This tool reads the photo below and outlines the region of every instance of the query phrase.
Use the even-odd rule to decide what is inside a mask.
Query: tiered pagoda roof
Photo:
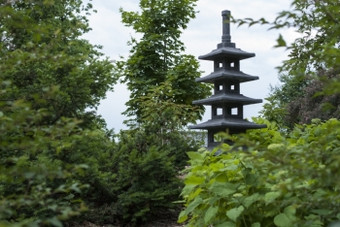
[[[211,105],[214,104],[224,104],[228,103],[233,104],[240,104],[247,105],[251,104],[262,103],[262,99],[255,99],[247,97],[241,94],[223,93],[218,94],[212,95],[212,96],[205,99],[197,100],[193,101],[193,104]]]
[[[259,77],[246,74],[240,71],[239,71],[223,69],[213,72],[206,76],[196,79],[196,82],[201,82],[214,83],[215,81],[228,79],[231,80],[237,80],[240,82],[246,82],[256,80],[260,79],[259,78]]]
[[[240,83],[251,81],[259,79],[259,77],[246,74],[240,71],[240,61],[255,56],[255,54],[244,51],[236,47],[235,43],[231,42],[229,19],[230,21],[230,12],[226,10],[222,12],[223,22],[222,20],[223,28],[222,43],[218,44],[216,49],[205,55],[200,56],[199,59],[204,60],[209,60],[214,61],[214,72],[206,76],[197,79],[196,81],[199,82],[214,83],[214,94],[207,98],[194,101],[193,104],[206,105],[210,105],[212,109],[212,119],[207,121],[190,127],[192,129],[204,129],[208,130],[208,147],[213,147],[218,143],[214,141],[214,134],[215,134],[221,131],[227,131],[231,134],[242,133],[249,129],[254,129],[265,128],[267,125],[256,124],[243,119],[243,106],[251,104],[261,103],[262,99],[254,99],[240,94]]]

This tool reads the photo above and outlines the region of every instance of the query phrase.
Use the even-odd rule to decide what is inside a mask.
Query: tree
[[[126,61],[117,62],[120,76],[124,82],[126,82],[131,93],[130,98],[126,105],[128,106],[125,114],[130,117],[135,117],[136,122],[141,124],[143,108],[138,99],[151,93],[154,88],[164,83],[169,83],[173,92],[171,97],[163,96],[164,99],[170,99],[177,104],[182,104],[191,105],[193,100],[202,98],[207,96],[209,92],[209,88],[205,85],[194,82],[200,75],[198,68],[198,63],[193,56],[182,54],[184,50],[184,45],[180,40],[181,31],[186,28],[189,20],[195,17],[194,5],[197,0],[182,0],[178,1],[168,0],[141,0],[140,3],[141,12],[128,12],[121,9],[123,23],[127,26],[132,27],[137,33],[141,33],[142,36],[140,40],[132,39],[130,43],[132,47],[130,52],[131,54]],[[202,112],[197,108],[197,119],[202,116]],[[184,125],[188,123],[185,120],[181,123]]]
[[[1,1],[0,12],[0,58],[2,63],[0,67],[1,73],[0,77],[1,81],[11,81],[11,85],[16,88],[16,92],[7,95],[9,100],[24,99],[30,101],[34,100],[33,95],[43,96],[43,91],[54,86],[58,87],[56,98],[48,100],[40,99],[41,102],[33,104],[32,108],[46,108],[54,114],[45,121],[50,124],[57,121],[62,117],[77,117],[86,120],[91,113],[85,114],[87,108],[96,108],[99,102],[112,87],[115,80],[112,73],[112,65],[98,50],[100,46],[94,46],[80,37],[90,30],[85,14],[90,12],[92,5],[83,6],[81,0],[65,0],[59,1],[47,0],[18,0],[16,1]]]
[[[82,39],[81,35],[89,30],[88,23],[85,14],[90,13],[91,5],[83,6],[80,0],[18,0],[14,1],[0,1],[0,171],[0,226],[60,226],[72,217],[86,211],[85,200],[88,205],[94,200],[108,199],[107,188],[111,188],[112,177],[110,157],[114,145],[103,129],[100,121],[93,113],[87,112],[86,108],[96,107],[115,81],[112,72],[112,64],[99,53],[99,48]]]
[[[333,94],[334,91],[329,92],[327,87],[330,80],[334,80],[339,75],[332,71],[318,73],[318,78],[307,76],[290,76],[286,75],[279,77],[283,84],[279,87],[273,88],[271,95],[267,99],[268,103],[264,103],[264,110],[261,112],[266,119],[277,122],[280,125],[284,127],[293,128],[295,124],[302,124],[311,123],[312,119],[317,118],[324,120],[332,118],[340,118],[340,96],[337,92]]]
[[[286,47],[289,51],[289,59],[285,61],[279,68],[281,75],[282,86],[273,89],[272,93],[268,99],[269,103],[264,106],[263,115],[269,119],[274,120],[286,126],[291,127],[296,123],[305,123],[310,122],[311,118],[316,117],[327,119],[334,117],[339,118],[339,112],[340,70],[340,34],[338,13],[340,9],[338,1],[328,0],[319,1],[315,0],[294,0],[292,3],[292,10],[280,12],[275,20],[267,21],[264,17],[258,20],[248,19],[235,21],[240,25],[245,23],[250,25],[257,24],[264,24],[269,25],[271,29],[293,28],[301,35],[292,43],[288,45],[285,41],[284,36],[280,35],[277,41],[276,47]],[[315,114],[311,114],[310,111],[315,111]],[[272,114],[273,112],[282,114]]]
[[[59,157],[71,149],[84,134],[77,125],[79,121],[75,119],[62,118],[52,125],[47,125],[42,123],[46,117],[52,114],[45,109],[32,109],[30,103],[24,100],[6,101],[3,100],[7,93],[12,93],[11,84],[9,81],[2,81],[1,85],[0,102],[0,221],[0,226],[38,226],[42,225],[55,226],[61,226],[63,221],[65,221],[73,216],[78,215],[85,210],[84,204],[80,197],[81,192],[87,187],[86,183],[79,181],[76,176],[89,166],[76,164],[72,165],[65,165]],[[51,90],[45,92],[45,97],[53,97],[55,93]]]
[[[44,102],[34,94],[35,100],[31,103],[21,99],[13,101],[3,100],[7,93],[12,94],[12,87],[10,81],[5,81],[1,83],[0,98],[0,220],[0,226],[62,226],[62,223],[70,222],[74,216],[79,216],[75,221],[84,220],[100,221],[90,219],[95,215],[100,214],[104,207],[114,202],[116,197],[114,168],[116,163],[112,157],[115,150],[115,145],[103,129],[83,129],[80,119],[62,117],[53,124],[45,124],[45,119],[54,114],[45,108],[33,109],[34,103]],[[53,99],[58,93],[58,88],[43,91],[44,99]],[[79,218],[87,210],[85,217]]]
[[[141,106],[141,117],[140,119],[143,123],[136,127],[121,132],[118,136],[119,141],[111,161],[116,164],[113,168],[114,175],[112,192],[115,196],[114,202],[102,217],[118,220],[135,225],[162,217],[172,218],[176,216],[179,209],[178,205],[173,202],[178,200],[182,183],[178,177],[181,171],[187,163],[188,158],[186,154],[187,151],[198,149],[198,143],[185,132],[183,132],[183,122],[194,122],[197,118],[197,107],[185,104],[176,104],[173,99],[175,91],[171,87],[170,82],[165,82],[150,90],[150,93],[137,99]]]
[[[194,8],[196,0],[181,0],[177,1],[169,0],[140,0],[140,13],[121,10],[123,23],[129,26],[142,35],[140,40],[134,39],[129,43],[132,47],[128,59],[116,62],[116,73],[127,85],[131,93],[130,99],[127,103],[126,115],[132,118],[129,122],[130,129],[121,132],[118,137],[117,149],[112,160],[117,164],[114,168],[115,175],[113,191],[115,198],[112,210],[107,210],[107,215],[136,225],[161,216],[177,213],[177,205],[172,202],[179,199],[181,183],[178,177],[179,171],[186,163],[187,158],[185,152],[192,149],[197,149],[196,144],[182,134],[181,130],[190,122],[194,122],[202,116],[202,107],[192,105],[193,100],[205,97],[209,92],[209,87],[194,82],[200,75],[198,62],[193,56],[184,54],[184,45],[180,40],[181,31],[186,28],[188,21],[195,16]]]

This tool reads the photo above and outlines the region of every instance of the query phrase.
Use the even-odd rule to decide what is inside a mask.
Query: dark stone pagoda
[[[218,44],[216,49],[205,55],[199,57],[198,59],[214,61],[214,72],[204,77],[196,79],[197,82],[214,83],[214,94],[208,98],[194,101],[192,104],[211,105],[212,119],[197,125],[190,126],[191,129],[203,129],[208,130],[208,148],[212,148],[218,144],[214,139],[214,135],[219,132],[227,132],[230,134],[244,133],[248,129],[255,129],[264,128],[267,126],[253,123],[243,119],[243,106],[251,104],[261,103],[262,99],[253,99],[240,94],[240,83],[241,83],[260,79],[256,76],[248,75],[240,71],[240,60],[250,58],[255,56],[255,54],[243,51],[237,48],[235,44],[231,42],[230,29],[230,11],[226,10],[222,12],[223,22],[222,20],[223,28],[222,43]]]

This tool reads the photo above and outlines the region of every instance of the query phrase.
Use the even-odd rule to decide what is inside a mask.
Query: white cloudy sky
[[[233,16],[237,18],[247,18],[245,17],[257,18],[264,17],[269,19],[275,17],[279,11],[289,9],[291,0],[199,0],[196,9],[198,12],[196,18],[189,23],[188,27],[183,33],[182,39],[186,46],[186,53],[191,54],[197,57],[201,55],[206,54],[215,49],[217,44],[221,42],[222,22],[221,11],[226,10],[230,10]],[[278,31],[268,31],[266,27],[256,26],[251,27],[243,26],[238,28],[236,25],[231,25],[231,30],[232,42],[236,43],[236,47],[248,52],[256,53],[256,57],[241,61],[241,70],[247,74],[259,76],[260,80],[241,84],[241,93],[252,98],[259,98],[263,99],[268,96],[270,89],[270,85],[278,85],[278,74],[276,68],[288,54],[282,49],[275,49],[273,47],[278,36]],[[89,17],[90,25],[93,30],[84,37],[94,44],[99,44],[103,46],[102,52],[108,56],[113,60],[117,60],[121,56],[128,56],[129,46],[126,45],[131,36],[136,37],[132,29],[125,27],[121,22],[119,10],[120,6],[125,10],[134,11],[138,10],[139,0],[93,0],[93,6],[99,12]],[[117,84],[113,92],[109,92],[106,99],[102,101],[98,109],[98,113],[102,115],[108,124],[108,128],[114,128],[116,133],[121,129],[127,128],[122,123],[125,118],[121,113],[125,110],[125,103],[129,97],[129,93],[123,84]],[[245,107],[245,117],[248,118],[258,115],[258,111],[262,109],[262,103]],[[212,72],[214,64],[210,61],[200,61],[201,66],[201,70],[205,72],[202,76],[206,75]],[[292,38],[296,35],[291,31],[284,31],[285,38]],[[210,110],[208,106],[204,120],[210,119]]]

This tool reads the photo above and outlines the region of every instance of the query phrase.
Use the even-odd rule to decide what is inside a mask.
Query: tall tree
[[[112,175],[110,157],[112,142],[102,130],[87,129],[92,122],[97,126],[96,121],[89,120],[86,108],[96,106],[115,80],[111,73],[112,65],[108,60],[103,58],[97,47],[82,39],[81,35],[89,30],[86,13],[90,13],[91,5],[83,6],[81,0],[15,0],[11,1],[0,0],[0,226],[62,226],[62,222],[84,211],[85,206],[81,199],[89,201],[108,197],[102,190],[105,180],[101,178],[103,172],[110,176]]]
[[[250,19],[242,20],[235,20],[240,24],[246,23],[252,25],[257,23],[269,25],[270,29],[293,28],[301,35],[295,41],[290,44],[285,43],[284,35],[280,35],[277,41],[277,47],[285,47],[290,51],[288,60],[284,61],[283,65],[279,68],[280,70],[282,86],[274,88],[270,96],[263,112],[264,116],[271,120],[275,120],[280,123],[291,128],[296,123],[309,123],[312,118],[317,117],[324,119],[328,119],[332,117],[340,118],[339,104],[340,106],[340,34],[340,20],[338,16],[340,9],[340,5],[338,1],[330,0],[293,0],[291,5],[293,10],[280,12],[275,20],[269,22],[264,18],[257,20]]]
[[[42,96],[43,91],[53,87],[57,87],[58,92],[56,98],[33,104],[35,108],[46,108],[54,113],[48,121],[52,123],[57,121],[61,116],[82,118],[87,108],[95,108],[115,81],[112,72],[112,65],[99,51],[100,46],[95,46],[80,37],[90,30],[85,14],[91,11],[91,4],[84,6],[81,0],[17,0],[15,1],[1,1],[0,10],[0,58],[1,62],[0,69],[1,73],[0,77],[1,81],[8,80],[17,89],[17,93],[12,93],[8,98],[14,100],[20,98],[32,101],[36,95]]]
[[[178,172],[186,163],[187,157],[185,152],[196,148],[190,136],[185,136],[181,131],[185,125],[198,119],[202,116],[202,108],[193,106],[192,101],[206,96],[210,90],[207,86],[196,83],[195,79],[200,76],[198,61],[193,56],[184,54],[184,45],[180,40],[180,36],[190,19],[194,18],[195,14],[194,8],[196,0],[140,0],[140,12],[128,12],[121,9],[123,23],[142,35],[140,39],[132,39],[130,43],[131,47],[130,56],[125,60],[116,62],[117,71],[116,72],[127,85],[131,93],[125,114],[130,117],[130,130],[122,131],[119,137],[119,151],[115,157],[119,164],[116,172],[117,186],[119,193],[117,201],[117,214],[122,219],[137,225],[141,223],[164,215],[171,216],[177,207],[173,202],[178,199],[181,183],[178,178]]]
[[[163,83],[170,83],[172,92],[170,97],[166,95],[162,96],[164,100],[172,100],[174,103],[181,104],[191,105],[193,100],[205,97],[209,92],[209,88],[205,85],[196,83],[195,79],[200,76],[199,67],[198,63],[193,56],[184,54],[184,45],[180,38],[182,31],[186,28],[189,21],[196,16],[194,8],[197,0],[140,0],[140,12],[128,12],[121,9],[123,23],[142,35],[140,39],[132,39],[130,43],[131,49],[129,58],[125,61],[118,62],[117,66],[121,67],[120,75],[123,81],[126,82],[131,93],[130,100],[126,103],[128,107],[125,114],[130,117],[134,117],[138,124],[142,122],[143,108],[139,99],[152,93],[152,90]],[[196,108],[197,118],[201,117],[202,113],[200,108]],[[181,121],[184,125],[189,122]]]

